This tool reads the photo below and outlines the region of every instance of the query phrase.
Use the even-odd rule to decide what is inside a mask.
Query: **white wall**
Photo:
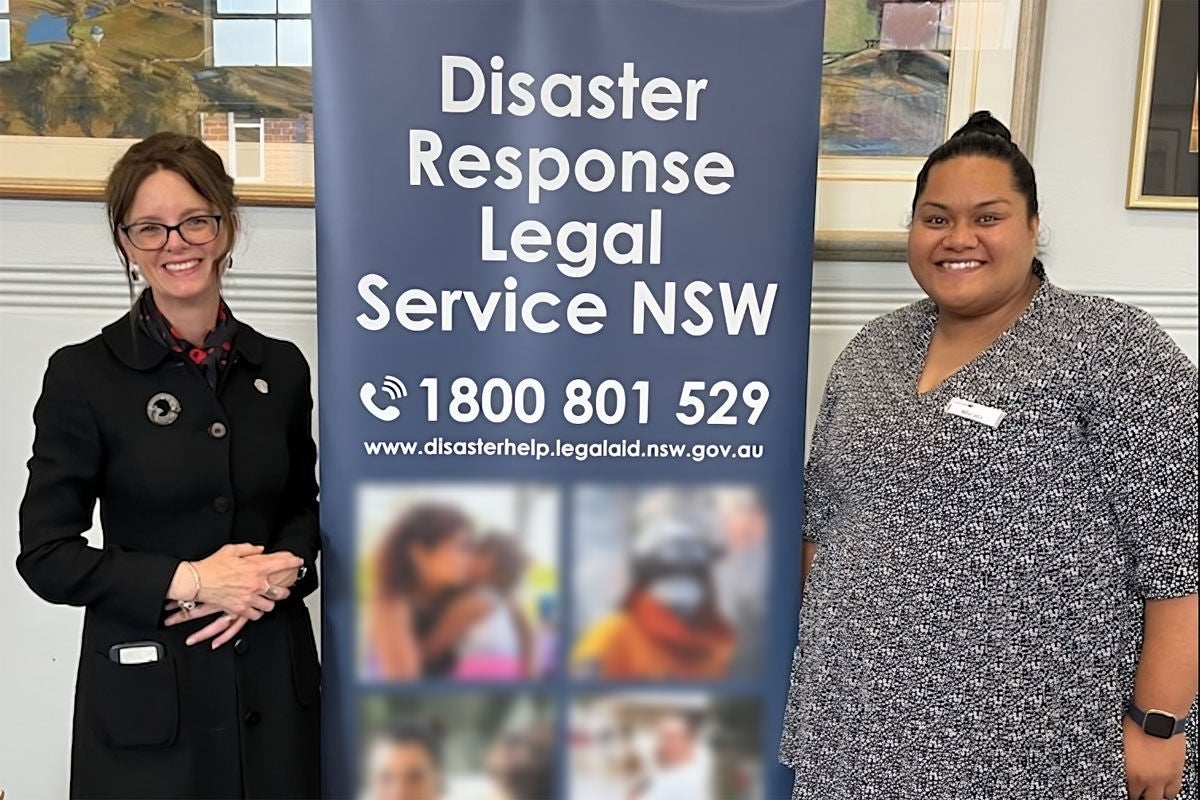
[[[18,549],[16,517],[33,430],[30,416],[47,356],[60,345],[86,338],[122,312],[127,298],[98,204],[87,203],[0,200],[0,418],[0,785],[13,799],[65,797],[71,700],[81,612],[40,602],[21,583],[13,564]],[[1142,6],[1134,0],[1049,0],[1041,96],[1034,157],[1043,197],[1043,222],[1053,233],[1046,260],[1052,279],[1068,289],[1106,293],[1142,306],[1158,317],[1195,361],[1197,354],[1197,219],[1194,213],[1126,210],[1123,206]],[[230,302],[239,316],[268,333],[294,339],[316,366],[313,211],[257,208],[247,210],[247,240],[230,281]],[[810,420],[830,363],[850,336],[870,318],[920,296],[903,264],[821,263],[815,264],[810,373]]]
[[[1044,258],[1050,279],[1068,290],[1111,295],[1153,313],[1195,362],[1197,358],[1197,215],[1193,212],[1124,209],[1124,204],[1143,6],[1136,0],[1048,0],[1036,133],[1032,160],[1037,171],[1043,227],[1050,235]],[[810,424],[828,370],[841,347],[869,318],[921,295],[903,264],[817,263],[814,270],[814,300],[809,389]],[[897,219],[908,209],[897,209]]]
[[[88,338],[128,309],[128,293],[107,232],[103,208],[95,203],[0,200],[0,421],[0,786],[12,800],[37,800],[66,797],[71,708],[82,611],[41,602],[25,585],[14,568],[18,547],[17,509],[23,492],[33,432],[31,415],[48,357],[57,347]],[[295,340],[316,369],[314,238],[312,210],[256,209],[246,211],[246,240],[227,281],[230,303],[238,315],[267,334]],[[317,613],[315,598],[308,602]]]

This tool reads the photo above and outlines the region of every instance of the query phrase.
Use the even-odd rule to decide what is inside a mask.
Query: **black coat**
[[[74,711],[71,796],[83,798],[307,798],[319,795],[319,668],[311,624],[302,598],[317,587],[313,562],[319,550],[310,374],[303,356],[293,344],[264,337],[243,323],[238,326],[232,355],[215,393],[196,369],[178,359],[130,323],[127,315],[87,342],[58,350],[51,358],[35,413],[36,433],[26,493],[21,506],[19,572],[36,593],[48,601],[86,607]],[[308,570],[288,599],[258,621],[248,622],[236,639],[213,652],[208,642],[188,647],[184,638],[213,620],[214,616],[165,628],[164,598],[180,560],[200,560],[228,543],[248,542],[303,556]],[[162,643],[167,657],[156,663],[124,666],[109,659],[111,645],[146,640]],[[99,500],[104,547],[89,547],[82,534],[91,527],[95,500]],[[162,425],[171,402],[160,397],[153,412],[147,406],[162,392],[178,400],[178,417]]]

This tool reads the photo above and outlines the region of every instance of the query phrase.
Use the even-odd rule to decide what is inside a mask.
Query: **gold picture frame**
[[[1195,141],[1198,90],[1196,30],[1197,12],[1194,0],[1179,3],[1161,0],[1146,0],[1145,4],[1125,207],[1132,209],[1153,209],[1197,211],[1196,178],[1197,161]]]
[[[108,171],[127,148],[154,131],[173,130],[200,136],[223,157],[243,204],[310,207],[314,203],[311,67],[311,0],[187,0],[154,4],[128,0],[99,0],[83,4],[70,0],[0,0],[0,173],[0,197],[87,200],[101,200]]]
[[[1027,154],[1032,150],[1047,0],[953,0],[953,37],[949,49],[949,77],[945,107],[945,125],[922,153],[897,157],[822,155],[818,159],[815,244],[816,260],[905,261],[906,217],[915,180],[926,154],[966,120],[972,110],[989,109],[1010,127],[1015,140]],[[833,6],[843,0],[827,0],[827,39]]]

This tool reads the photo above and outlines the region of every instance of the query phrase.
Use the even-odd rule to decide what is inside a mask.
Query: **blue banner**
[[[824,2],[575,2],[331,0],[314,4],[323,563],[324,774],[329,797],[546,800],[787,798],[791,774],[775,762],[799,607],[801,479]]]

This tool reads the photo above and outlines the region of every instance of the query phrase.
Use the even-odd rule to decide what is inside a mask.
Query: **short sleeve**
[[[1147,313],[1129,308],[1125,330],[1114,332],[1120,343],[1111,368],[1099,376],[1091,425],[1107,462],[1103,466],[1110,504],[1119,526],[1122,539],[1131,548],[1135,567],[1135,590],[1146,599],[1178,597],[1197,592],[1197,369],[1169,336]]]
[[[838,498],[831,472],[827,467],[831,453],[830,431],[837,408],[836,373],[831,373],[825,389],[815,426],[804,473],[804,499],[805,505],[803,535],[805,541],[819,543],[828,526],[837,513]]]

